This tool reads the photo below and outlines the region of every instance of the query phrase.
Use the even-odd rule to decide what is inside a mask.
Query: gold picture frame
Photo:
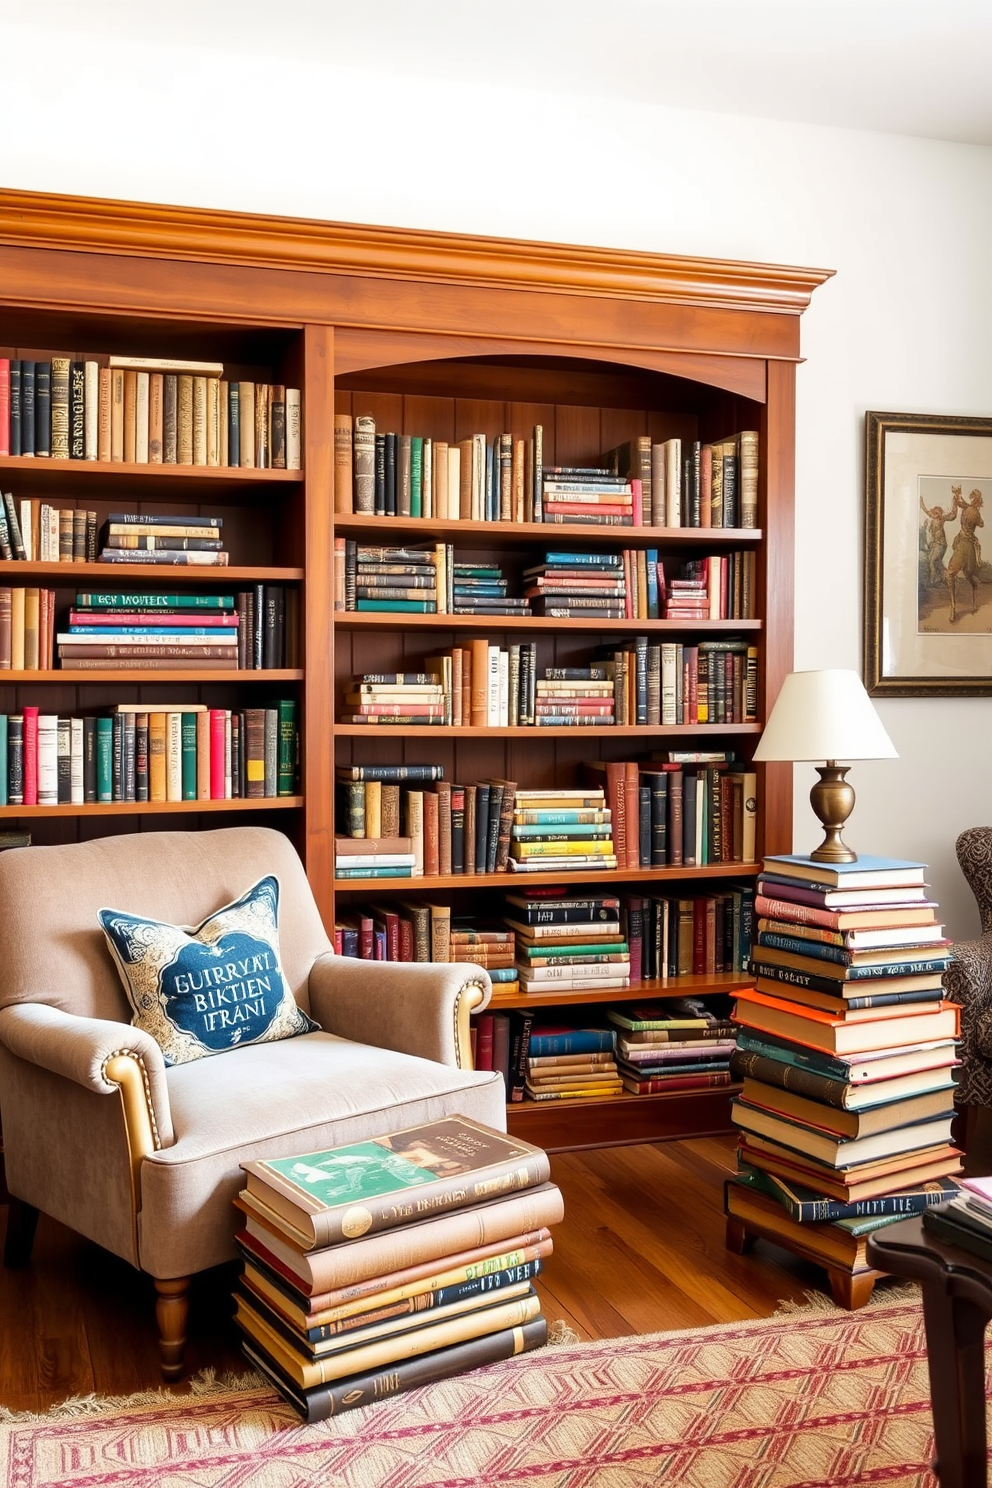
[[[871,696],[947,696],[992,695],[992,418],[871,412],[866,413],[865,575],[864,594],[864,680]]]

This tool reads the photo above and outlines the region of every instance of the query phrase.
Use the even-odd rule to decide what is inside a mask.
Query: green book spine
[[[8,805],[8,751],[7,747],[8,729],[8,720],[7,715],[0,715],[0,805],[4,806]]]
[[[299,747],[295,700],[285,699],[278,701],[277,773],[277,795],[282,796],[291,796],[296,793],[297,783]]]
[[[113,799],[112,783],[113,779],[113,718],[98,717],[97,721],[96,756],[97,794],[96,798],[98,803],[110,803]]]
[[[76,608],[84,607],[97,610],[171,608],[192,610],[203,609],[230,611],[234,609],[234,595],[221,596],[198,594],[166,594],[142,592],[124,592],[110,593],[76,592]]]
[[[410,514],[413,518],[422,516],[422,482],[423,460],[423,438],[419,436],[412,436],[410,442]]]
[[[183,801],[192,801],[197,799],[197,714],[184,712],[181,716],[181,791]]]

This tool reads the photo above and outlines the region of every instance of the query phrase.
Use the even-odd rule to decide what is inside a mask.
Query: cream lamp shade
[[[825,828],[824,842],[810,855],[815,861],[840,862],[856,861],[856,855],[842,840],[841,831],[854,806],[854,788],[845,780],[848,766],[839,766],[836,761],[893,758],[898,756],[857,673],[849,669],[825,669],[788,673],[769,716],[754,756],[754,761],[826,761],[818,770],[820,778],[809,793],[813,810]]]

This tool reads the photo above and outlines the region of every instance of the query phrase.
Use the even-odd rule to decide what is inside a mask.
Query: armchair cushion
[[[271,874],[190,929],[121,910],[101,909],[98,916],[133,1010],[132,1023],[156,1040],[168,1065],[184,1064],[243,1045],[275,1041],[315,1030],[317,1025],[298,1007],[282,973],[278,941],[278,880]]]

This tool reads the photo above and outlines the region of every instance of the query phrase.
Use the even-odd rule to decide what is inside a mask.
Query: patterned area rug
[[[267,1388],[257,1384],[129,1405],[74,1416],[60,1413],[0,1424],[0,1488],[306,1488],[469,1488],[473,1485],[554,1488],[647,1488],[666,1482],[684,1488],[857,1488],[936,1488],[929,1466],[932,1436],[922,1317],[914,1300],[854,1312],[813,1312],[692,1331],[552,1347],[415,1391],[318,1425],[307,1426]]]

